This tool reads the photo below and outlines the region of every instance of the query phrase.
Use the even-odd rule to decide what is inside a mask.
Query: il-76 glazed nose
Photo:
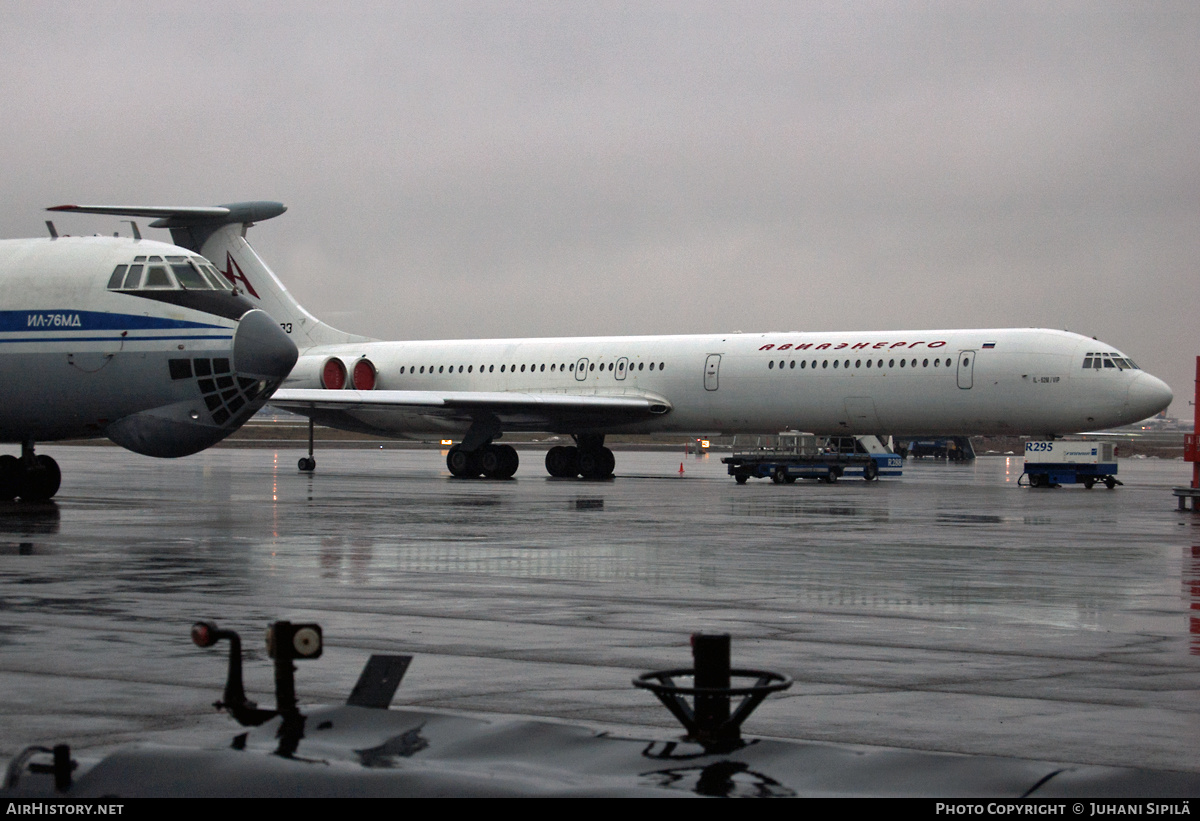
[[[259,309],[248,311],[241,317],[234,335],[233,344],[234,369],[238,375],[279,381],[288,375],[298,358],[298,349],[287,335],[267,313]]]
[[[1137,375],[1129,387],[1126,403],[1126,417],[1135,422],[1154,416],[1168,407],[1173,399],[1173,392],[1165,382],[1143,371]]]

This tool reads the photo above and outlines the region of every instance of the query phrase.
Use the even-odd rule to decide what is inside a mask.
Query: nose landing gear
[[[316,461],[313,455],[314,451],[314,420],[310,417],[308,421],[308,456],[300,458],[298,462],[298,470],[302,472],[312,473],[315,469],[316,465]]]

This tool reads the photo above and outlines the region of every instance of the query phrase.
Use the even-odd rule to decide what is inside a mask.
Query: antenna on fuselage
[[[45,223],[49,231],[50,237],[52,240],[56,240],[59,236],[55,227],[54,223],[50,220],[46,220]]]

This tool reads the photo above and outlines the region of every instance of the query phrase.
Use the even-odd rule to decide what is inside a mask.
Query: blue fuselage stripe
[[[11,338],[0,338],[0,344],[9,343],[83,342],[112,342],[194,340],[198,339],[209,340],[232,340],[232,334],[227,335],[181,335],[159,336],[114,336],[98,337],[82,336]]]
[[[155,316],[68,309],[26,310],[0,310],[0,333],[11,333],[27,331],[60,330],[77,329],[81,331],[128,330],[168,330],[201,329],[229,330],[228,326]]]

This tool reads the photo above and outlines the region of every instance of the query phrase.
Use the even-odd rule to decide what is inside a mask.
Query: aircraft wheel
[[[584,450],[580,449],[578,458],[579,472],[585,479],[600,480],[611,477],[615,464],[615,458],[609,449],[602,447],[601,448]]]
[[[490,478],[500,478],[501,466],[503,462],[499,446],[489,445],[483,448],[479,455],[479,465],[485,477]]]
[[[501,445],[499,447],[502,457],[500,478],[508,479],[515,475],[518,469],[520,461],[519,456],[515,448],[509,445]]]
[[[615,457],[611,450],[606,447],[601,447],[599,453],[599,458],[601,478],[608,478],[612,477],[615,469]]]
[[[580,451],[578,447],[574,446],[567,446],[567,460],[568,466],[565,475],[569,477],[577,477],[580,473]]]
[[[0,501],[10,501],[18,495],[20,487],[20,480],[22,473],[20,460],[14,456],[7,454],[0,456]]]
[[[572,478],[578,476],[578,449],[574,447],[562,446],[556,446],[546,453],[546,467],[551,476],[559,478]]]
[[[35,464],[33,468],[24,470],[23,475],[20,481],[21,486],[20,493],[21,498],[27,501],[44,501],[53,497],[57,492],[61,483],[61,472],[56,462],[50,456],[40,455],[35,458]]]
[[[315,458],[309,457],[301,457],[298,462],[298,469],[302,472],[314,472],[316,464]]]
[[[738,485],[743,485],[747,483],[749,477],[744,474],[735,475],[735,480]]]
[[[449,451],[447,457],[447,466],[451,474],[457,478],[473,478],[481,474],[480,456],[478,452],[469,452],[462,449],[460,445],[455,445]]]
[[[550,476],[558,478],[569,478],[578,475],[578,451],[570,447],[560,446],[555,446],[548,451],[545,458],[546,469]]]
[[[515,449],[507,445],[488,445],[481,453],[479,457],[479,466],[486,477],[496,479],[508,479],[514,475],[519,465],[519,457]]]
[[[578,459],[579,473],[586,479],[599,479],[599,467],[596,452],[591,450],[580,450]]]

